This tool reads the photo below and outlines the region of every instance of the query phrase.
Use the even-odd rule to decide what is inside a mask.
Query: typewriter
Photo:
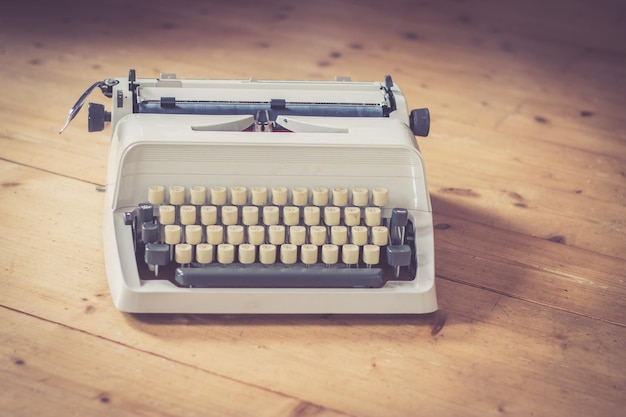
[[[437,309],[434,275],[433,221],[423,161],[414,136],[428,136],[430,120],[428,109],[408,110],[404,96],[389,75],[381,82],[355,82],[345,78],[332,81],[195,80],[178,78],[173,74],[163,74],[158,78],[138,78],[132,69],[126,78],[112,78],[94,83],[71,108],[66,125],[74,118],[91,92],[99,89],[112,101],[108,112],[103,104],[88,104],[88,130],[101,131],[110,122],[112,135],[109,153],[103,228],[107,278],[115,307],[125,312],[146,313],[295,314],[299,313],[394,314],[429,313]]]

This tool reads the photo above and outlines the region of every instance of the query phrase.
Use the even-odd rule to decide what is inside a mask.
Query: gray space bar
[[[216,265],[207,267],[180,267],[176,269],[174,280],[179,286],[202,288],[381,288],[384,284],[383,273],[381,268],[344,268],[306,267],[302,266],[286,267],[282,265],[242,266],[235,265],[227,266]]]

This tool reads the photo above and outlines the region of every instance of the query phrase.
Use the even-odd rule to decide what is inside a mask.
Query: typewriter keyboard
[[[384,188],[307,187],[223,186],[155,186],[147,187],[147,202],[139,204],[133,212],[126,214],[127,224],[133,228],[138,269],[141,279],[168,279],[178,286],[204,288],[252,287],[257,288],[356,288],[380,287],[390,280],[412,280],[417,269],[413,228],[406,209],[400,208],[388,209],[388,190]]]

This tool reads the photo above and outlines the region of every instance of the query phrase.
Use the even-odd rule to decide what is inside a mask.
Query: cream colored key
[[[341,208],[333,206],[328,206],[324,208],[324,223],[328,226],[332,226],[339,225],[341,220]]]
[[[227,236],[226,240],[228,244],[238,245],[244,243],[244,227],[241,225],[228,225],[226,231]]]
[[[380,255],[380,247],[375,245],[365,245],[363,248],[363,262],[367,265],[375,265],[379,263]]]
[[[359,207],[346,207],[344,210],[344,221],[345,225],[350,226],[356,226],[360,224],[360,221],[361,211]]]
[[[268,192],[267,187],[263,186],[254,186],[251,190],[251,204],[257,206],[262,206],[267,204],[268,198]]]
[[[300,208],[293,206],[284,206],[283,209],[283,224],[287,226],[299,225]]]
[[[381,223],[381,209],[378,207],[366,207],[365,210],[365,224],[370,227],[375,226],[379,226]]]
[[[228,206],[222,206],[221,213],[221,223],[225,225],[231,225],[238,224],[238,207],[230,205]]]
[[[179,244],[181,241],[181,227],[178,225],[166,225],[164,229],[164,241],[166,244],[173,245]]]
[[[185,187],[183,186],[170,186],[169,189],[169,204],[174,205],[181,205],[185,204]]]
[[[238,259],[240,263],[245,264],[251,264],[255,262],[256,256],[256,246],[251,244],[242,244],[238,246]]]
[[[326,244],[322,246],[322,253],[321,257],[324,264],[329,265],[333,265],[338,262],[339,250],[338,246],[333,244]]]
[[[196,262],[203,264],[210,264],[213,260],[213,244],[203,243],[196,246]]]
[[[202,206],[201,209],[201,223],[206,226],[209,225],[213,225],[217,223],[217,207],[215,206]]]
[[[341,207],[348,205],[348,189],[344,187],[334,187],[332,193],[333,199],[332,203],[334,206]]]
[[[246,206],[242,208],[242,223],[247,226],[257,225],[259,220],[259,210],[258,206]]]
[[[324,187],[313,187],[312,192],[312,204],[316,206],[324,206],[328,205],[329,199],[329,192],[328,188]]]
[[[211,186],[210,190],[211,202],[212,205],[225,205],[227,202],[227,190],[225,186],[219,186]]]
[[[272,195],[272,204],[276,206],[279,206],[286,205],[288,201],[288,191],[287,187],[281,186],[274,186],[276,187],[272,187],[271,191]]]
[[[159,222],[164,225],[170,225],[174,223],[175,221],[175,207],[170,205],[162,205],[160,206],[159,207]]]
[[[299,207],[306,206],[308,203],[308,187],[297,186],[292,188],[292,204]]]
[[[354,226],[350,228],[351,239],[351,243],[355,245],[362,246],[368,244],[368,228],[365,226]]]
[[[187,225],[185,228],[185,242],[189,244],[196,245],[202,242],[202,225]]]
[[[184,243],[175,245],[175,261],[180,264],[187,264],[191,263],[192,259],[192,245]]]
[[[347,243],[347,235],[348,230],[346,226],[332,226],[331,229],[331,243],[337,245],[343,245]]]
[[[327,228],[324,226],[311,226],[309,229],[309,243],[315,245],[320,246],[326,243],[327,233]]]
[[[276,252],[277,254],[276,246],[272,244],[263,244],[259,246],[259,261],[263,264],[268,265],[276,263]]]
[[[207,190],[205,186],[199,185],[194,185],[190,187],[190,204],[198,206],[204,205],[206,202]]]
[[[235,249],[234,245],[226,243],[222,243],[217,246],[217,261],[222,264],[230,264],[234,262],[235,254]]]
[[[184,225],[196,224],[196,206],[188,205],[184,205],[180,207],[180,223]]]
[[[243,186],[230,186],[230,196],[231,200],[230,204],[237,206],[242,206],[247,204],[247,187]]]
[[[268,243],[275,245],[282,245],[285,241],[285,226],[281,225],[273,225],[268,227]]]
[[[280,246],[280,261],[284,264],[289,265],[297,263],[297,246],[293,244],[284,244]]]
[[[356,187],[352,189],[352,205],[359,207],[364,207],[368,205],[369,201],[369,190],[364,187]]]
[[[379,246],[384,246],[388,244],[388,231],[387,227],[383,226],[376,226],[371,228],[371,244]]]
[[[265,227],[260,225],[253,226],[249,226],[247,229],[247,242],[257,246],[265,243]]]
[[[372,204],[379,207],[386,206],[388,203],[388,192],[387,188],[379,187],[377,187],[372,189]]]
[[[294,245],[298,245],[299,246],[305,244],[306,238],[306,228],[303,226],[291,226],[289,229],[289,242]]]
[[[224,234],[222,225],[208,225],[206,228],[206,239],[207,243],[214,245],[218,245],[223,243],[223,234]]]
[[[318,246],[311,244],[305,244],[301,246],[301,261],[306,265],[311,265],[317,263],[318,251]]]
[[[279,223],[279,208],[276,206],[267,206],[263,207],[263,224],[268,225],[274,225]]]
[[[164,203],[165,197],[165,190],[164,186],[160,185],[152,185],[154,186],[149,186],[148,191],[148,200],[151,204],[156,205],[160,205]]]
[[[352,244],[346,244],[341,247],[342,258],[342,262],[348,265],[354,265],[358,264],[359,254],[359,246]]]
[[[304,224],[308,226],[312,226],[319,225],[320,221],[320,208],[316,206],[308,206],[304,208]]]

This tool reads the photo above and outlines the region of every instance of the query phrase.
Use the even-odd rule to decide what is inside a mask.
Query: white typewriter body
[[[113,303],[122,311],[144,313],[179,313],[274,314],[295,313],[390,314],[427,313],[437,310],[435,285],[432,213],[422,158],[410,127],[406,103],[398,86],[389,83],[359,83],[347,81],[323,82],[229,81],[158,79],[136,79],[118,78],[109,89],[113,102],[111,114],[112,137],[109,156],[104,215],[104,249],[107,275]],[[383,219],[390,219],[394,207],[404,208],[408,216],[406,235],[397,247],[410,247],[410,266],[395,267],[406,270],[404,280],[384,279],[384,284],[376,288],[320,286],[261,285],[209,286],[186,285],[150,271],[148,277],[140,272],[140,257],[136,253],[142,245],[136,211],[139,204],[148,200],[148,189],[156,184],[163,187],[167,199],[169,186],[185,186],[185,204],[190,204],[189,189],[193,185],[233,187],[243,187],[249,195],[253,187],[305,187],[309,194],[307,205],[311,205],[310,189],[360,189],[373,190],[388,189],[388,199],[379,209]],[[392,94],[393,110],[382,116],[359,116],[358,112],[376,110],[389,104],[388,92]],[[325,114],[335,106],[348,109],[346,114],[336,116]],[[265,279],[280,275],[286,268],[274,267]],[[257,259],[240,274],[264,266]],[[219,265],[215,268],[236,268],[237,256],[233,265]],[[291,102],[305,110],[290,111]],[[160,201],[152,207],[157,217],[159,203],[168,204]],[[368,269],[362,265],[352,265],[350,269]],[[220,114],[198,114],[198,106],[205,108],[200,112]],[[156,228],[163,228],[155,216]],[[265,205],[271,205],[271,192]]]

